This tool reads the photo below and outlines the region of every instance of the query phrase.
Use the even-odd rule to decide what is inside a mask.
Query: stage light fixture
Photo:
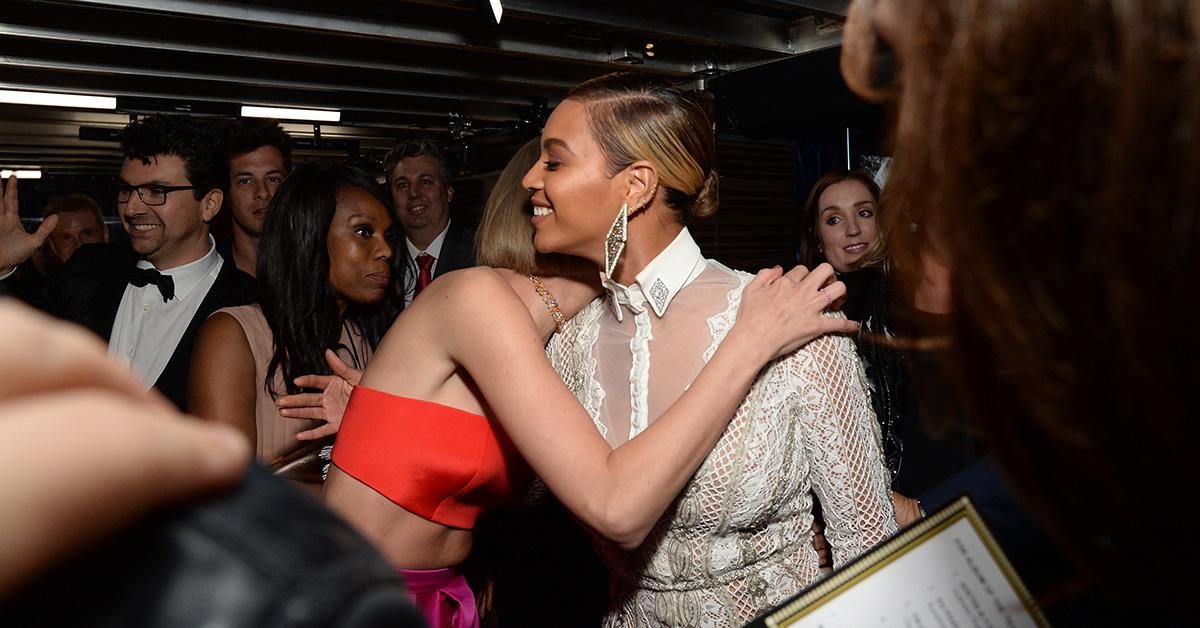
[[[241,117],[269,118],[285,120],[297,120],[323,122],[340,122],[340,111],[277,107],[255,106],[244,105],[241,109]]]
[[[14,171],[6,169],[4,170],[0,170],[0,179],[6,180],[15,174],[18,179],[40,179],[42,175],[41,170],[29,170],[23,169]]]
[[[75,108],[102,109],[112,110],[116,108],[116,97],[93,96],[74,94],[0,89],[0,103],[18,104]]]

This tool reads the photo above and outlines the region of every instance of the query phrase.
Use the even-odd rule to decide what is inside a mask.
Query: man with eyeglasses
[[[117,210],[131,244],[90,244],[79,248],[59,275],[45,287],[42,306],[51,313],[89,328],[109,342],[109,355],[128,364],[148,385],[152,383],[180,408],[185,408],[190,358],[198,327],[216,309],[253,302],[253,281],[219,256],[208,226],[220,209],[228,186],[228,166],[222,138],[215,129],[185,117],[153,116],[130,123],[121,135],[121,147],[125,157],[116,183]],[[45,239],[45,226],[34,234],[14,233],[8,217],[17,215],[15,179],[5,189],[5,206],[0,215],[0,244],[10,243],[14,256]],[[6,259],[0,251],[0,278],[8,271],[6,265],[23,261]]]

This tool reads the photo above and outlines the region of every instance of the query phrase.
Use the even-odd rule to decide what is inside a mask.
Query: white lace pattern
[[[605,620],[605,626],[740,626],[808,585],[819,576],[818,559],[811,543],[813,493],[822,503],[835,565],[844,563],[895,531],[887,474],[881,456],[877,422],[873,416],[862,369],[850,339],[827,336],[768,366],[760,375],[711,453],[641,546],[628,552],[601,538],[596,543],[612,574],[614,605]],[[593,302],[554,338],[547,350],[556,369],[579,398],[611,445],[618,446],[638,431],[630,418],[636,404],[646,404],[651,423],[688,387],[735,321],[742,289],[752,278],[710,260],[697,278],[677,293],[663,317],[649,316],[649,331],[639,332],[632,316],[618,322],[604,299]],[[643,359],[649,367],[644,370],[631,368]],[[631,342],[645,332],[646,343]]]

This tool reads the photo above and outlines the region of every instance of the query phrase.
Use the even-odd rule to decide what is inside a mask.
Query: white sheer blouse
[[[819,576],[818,559],[811,542],[813,494],[821,501],[836,565],[844,563],[895,531],[887,472],[882,462],[879,429],[869,401],[864,375],[850,339],[826,336],[764,368],[712,452],[640,548],[628,552],[600,538],[597,545],[613,577],[614,606],[604,621],[606,626],[739,626],[808,585]],[[552,362],[592,417],[598,429],[614,447],[637,435],[681,395],[714,352],[736,319],[742,290],[753,277],[704,258],[686,230],[638,276],[634,286],[608,285],[609,295],[584,308],[547,347]]]

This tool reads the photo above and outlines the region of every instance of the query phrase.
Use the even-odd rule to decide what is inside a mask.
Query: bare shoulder
[[[508,287],[507,283],[497,270],[486,266],[479,266],[451,271],[441,276],[432,286],[440,285],[446,290],[456,285],[463,285],[476,288],[484,288],[488,286]]]
[[[235,343],[239,340],[248,345],[249,341],[242,325],[231,313],[222,310],[214,313],[200,326],[198,342],[211,343]]]
[[[434,303],[444,301],[443,305],[452,305],[454,311],[485,312],[489,308],[519,305],[520,301],[509,282],[497,270],[487,267],[474,267],[450,272],[440,277],[422,293],[422,298]]]
[[[484,267],[475,267],[448,273],[434,281],[426,291],[445,281],[438,291],[427,295],[424,291],[418,300],[430,299],[426,302],[435,309],[426,313],[437,317],[437,323],[453,340],[452,354],[462,351],[475,351],[481,342],[493,346],[510,342],[523,342],[528,338],[536,339],[537,333],[527,305],[516,292],[505,271]]]
[[[233,424],[243,431],[253,447],[257,441],[255,430],[255,401],[261,381],[256,378],[254,355],[247,334],[240,321],[228,312],[218,311],[211,315],[200,327],[192,355],[188,378],[188,412],[202,418]]]
[[[249,333],[238,319],[223,310],[213,314],[203,323],[198,331],[192,359],[193,371],[225,370],[231,372],[234,368],[253,367],[254,360]]]
[[[210,316],[201,326],[198,332],[189,370],[188,407],[190,412],[205,418],[220,418],[224,403],[243,393],[254,399],[254,357],[247,335],[240,322],[231,314],[219,311]]]

